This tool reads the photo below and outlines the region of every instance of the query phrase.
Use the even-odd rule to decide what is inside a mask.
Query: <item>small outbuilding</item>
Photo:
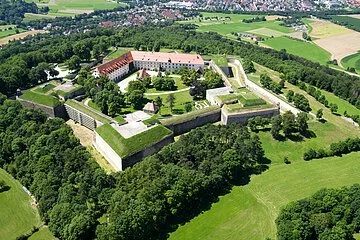
[[[144,112],[149,113],[155,114],[159,111],[159,107],[153,102],[149,102],[144,106],[143,110]]]

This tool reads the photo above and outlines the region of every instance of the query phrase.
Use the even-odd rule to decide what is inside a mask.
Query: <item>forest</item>
[[[39,204],[41,217],[55,236],[64,239],[157,239],[165,237],[168,232],[175,229],[178,224],[188,220],[210,206],[221,194],[225,194],[233,184],[244,184],[248,182],[251,174],[258,174],[267,169],[266,162],[259,138],[240,125],[218,126],[209,125],[192,131],[173,144],[167,146],[157,154],[138,163],[133,167],[121,172],[108,175],[99,167],[62,119],[48,119],[41,111],[23,108],[19,102],[8,100],[1,93],[0,98],[0,166],[17,179],[33,193]]]
[[[30,3],[28,3],[22,0],[15,1],[1,0],[0,1],[0,25],[11,24],[21,24],[23,18],[25,13],[38,13],[39,10],[37,6],[34,2]]]
[[[301,239],[306,240],[317,239],[354,240],[353,234],[359,232],[360,228],[360,185],[357,184],[350,187],[339,189],[324,189],[320,190],[310,197],[289,204],[282,209],[276,221],[279,240],[290,240]]]

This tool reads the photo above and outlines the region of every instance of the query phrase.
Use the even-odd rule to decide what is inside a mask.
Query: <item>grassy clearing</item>
[[[105,57],[108,59],[114,59],[120,56],[129,51],[135,50],[132,48],[118,48],[118,49],[114,51],[110,54],[107,56]]]
[[[275,38],[270,38],[262,43],[266,45],[277,50],[286,49],[287,52],[307,59],[313,61],[318,62],[325,65],[328,60],[329,62],[331,54],[330,53],[312,43],[307,42],[299,40],[292,39],[287,37],[279,37]]]
[[[1,215],[0,222],[0,239],[15,239],[21,235],[30,232],[34,227],[38,227],[41,223],[40,217],[37,210],[31,206],[31,200],[29,196],[24,192],[20,183],[14,179],[7,173],[2,169],[0,169],[0,180],[4,180],[10,188],[9,190],[4,192],[0,192],[0,211]]]
[[[151,145],[159,141],[166,136],[170,135],[173,132],[161,125],[158,125],[146,131],[126,139],[120,135],[120,133],[115,130],[110,124],[106,124],[99,127],[95,130],[111,147],[121,158],[123,158],[138,152]]]
[[[288,203],[303,198],[307,197],[324,187],[339,187],[359,183],[360,179],[360,165],[358,161],[360,157],[360,152],[345,155],[341,158],[335,157],[309,162],[301,161],[289,165],[281,164],[274,165],[266,172],[251,178],[251,182],[245,186],[235,186],[230,193],[221,197],[218,202],[213,204],[211,209],[201,214],[184,225],[179,227],[176,232],[170,234],[170,239],[243,239],[262,240],[268,237],[275,238],[276,231],[275,222],[276,217],[280,209]]]
[[[49,227],[42,227],[39,231],[35,233],[30,237],[29,236],[28,240],[54,240],[55,238],[48,228]]]
[[[257,16],[264,16],[262,15],[234,14],[214,13],[201,12],[204,18],[208,17],[213,19],[211,20],[201,20],[198,18],[180,22],[181,23],[191,23],[195,24],[199,26],[197,31],[206,32],[212,31],[213,32],[218,32],[218,33],[228,37],[235,38],[230,32],[242,32],[251,31],[257,29],[262,29],[264,28],[276,31],[284,34],[293,32],[294,30],[291,28],[284,27],[279,25],[281,21],[271,20],[263,22],[245,23],[242,22],[243,19],[249,19],[253,18]],[[271,36],[271,32],[266,32],[266,34]],[[216,17],[218,17],[218,20],[214,19]],[[225,19],[229,17],[231,19]],[[264,35],[265,32],[262,30]]]
[[[259,29],[255,29],[247,32],[254,33],[252,34],[268,37],[277,37],[284,36],[285,34],[285,33],[278,31],[266,28],[257,28]]]
[[[45,87],[38,87],[32,90],[35,92],[44,94],[51,90],[52,89],[56,87],[56,86],[52,84],[48,84],[45,86],[46,85],[42,85]]]
[[[29,90],[19,97],[22,99],[30,101],[47,106],[52,107],[54,107],[60,104],[60,101],[56,98],[54,96],[48,95],[43,94],[35,92],[33,90]]]
[[[341,64],[346,68],[355,68],[356,72],[360,74],[360,52],[346,57],[341,60]]]
[[[346,110],[349,115],[360,115],[360,109],[356,108],[356,107],[345,100],[342,99],[336,96],[332,93],[326,91],[322,91],[322,93],[330,103],[334,103],[338,105],[338,110],[337,112],[342,115],[343,115],[344,111]]]

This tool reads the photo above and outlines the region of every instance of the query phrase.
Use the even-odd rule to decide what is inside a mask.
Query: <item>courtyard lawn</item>
[[[184,85],[181,80],[181,76],[179,75],[170,75],[170,77],[174,79],[175,83],[176,89],[172,90],[156,90],[155,88],[151,88],[147,89],[146,90],[145,94],[150,93],[164,93],[166,92],[180,90],[188,88],[188,86]]]
[[[159,95],[161,97],[164,105],[161,109],[160,112],[161,115],[165,116],[173,114],[181,114],[185,112],[185,103],[189,102],[193,102],[193,98],[190,95],[188,90],[179,92],[173,94],[175,98],[175,101],[173,109],[173,110],[172,114],[170,110],[169,104],[167,101],[168,94],[158,95],[144,96],[147,98],[151,100],[155,100]]]
[[[151,145],[158,142],[163,138],[168,135],[172,134],[172,131],[168,129],[161,125],[158,125],[144,132],[138,134],[126,139],[120,135],[120,133],[115,130],[110,124],[105,124],[95,129],[96,131],[111,147],[121,158],[123,158],[138,152]]]
[[[299,40],[292,39],[287,37],[277,37],[275,38],[270,38],[262,43],[266,45],[277,50],[286,49],[287,52],[304,58],[315,62],[318,62],[324,65],[329,61],[331,56],[330,53],[312,43],[307,42]]]
[[[4,180],[10,188],[8,191],[0,192],[0,239],[15,239],[21,235],[29,233],[34,227],[40,226],[41,222],[37,209],[31,206],[31,200],[27,193],[26,194],[22,188],[22,185],[11,176],[2,169],[0,169],[0,180]]]
[[[253,176],[249,184],[244,186],[235,186],[229,194],[220,197],[219,201],[213,204],[211,209],[199,215],[184,225],[179,227],[175,232],[170,235],[170,240],[185,239],[210,239],[241,239],[264,240],[267,236],[274,240],[276,236],[276,231],[275,220],[281,208],[290,202],[310,196],[320,189],[326,187],[332,187],[337,188],[354,184],[360,182],[360,165],[358,161],[360,157],[360,152],[345,155],[341,158],[337,157],[333,157],[309,162],[301,161],[289,165],[283,164],[272,165],[269,170],[259,175]]]
[[[360,74],[360,52],[346,57],[341,60],[341,63],[345,69],[348,68],[355,68],[356,72]]]

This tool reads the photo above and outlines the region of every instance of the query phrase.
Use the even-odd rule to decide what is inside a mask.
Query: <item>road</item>
[[[231,62],[237,66],[240,71],[240,73],[245,81],[246,86],[252,91],[256,93],[274,104],[278,104],[280,106],[280,110],[283,112],[290,111],[294,114],[296,115],[301,112],[301,111],[269,92],[256,84],[248,79],[241,64],[239,60],[235,59],[231,59]]]

